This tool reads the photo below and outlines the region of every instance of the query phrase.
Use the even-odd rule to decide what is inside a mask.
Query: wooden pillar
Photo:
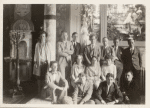
[[[100,26],[101,24],[100,28],[101,30],[99,31],[101,31],[100,35],[101,34],[100,42],[102,42],[102,38],[105,37],[107,37],[107,4],[104,4],[100,5],[100,22],[101,22]]]
[[[56,60],[56,4],[45,4],[44,7],[44,31],[46,31],[48,36],[47,39],[48,42],[50,46],[51,52],[51,61]]]

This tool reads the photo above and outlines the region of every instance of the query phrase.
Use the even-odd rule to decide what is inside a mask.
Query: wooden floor
[[[3,98],[3,103],[6,104],[25,104],[26,103],[34,97],[37,95],[33,94],[31,95],[27,95],[23,97],[13,98],[9,96],[6,96],[6,94]]]
[[[6,104],[25,104],[26,103],[37,95],[37,87],[36,82],[30,81],[28,82],[22,82],[21,85],[23,89],[24,96],[15,98],[14,97],[13,99],[11,94],[13,93],[11,93],[13,89],[11,88],[13,87],[5,87],[5,89],[3,91],[3,103]]]
[[[34,99],[36,97],[37,93],[37,87],[35,82],[24,82],[20,85],[22,85],[24,92],[24,97],[12,98],[9,93],[10,91],[10,89],[4,90],[3,91],[3,104],[25,104],[32,99]],[[145,94],[143,95],[141,95],[141,104],[145,104]],[[68,94],[69,96],[69,93]]]

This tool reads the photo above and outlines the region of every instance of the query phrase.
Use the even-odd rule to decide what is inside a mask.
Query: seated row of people
[[[100,79],[100,77],[96,77],[96,80],[94,81],[93,82],[94,77],[91,81],[87,76],[87,73],[83,72],[83,71],[76,76],[76,77],[78,81],[75,83],[74,84],[74,88],[72,96],[71,97],[73,98],[69,98],[69,101],[65,101],[67,95],[68,83],[66,79],[64,79],[59,71],[57,71],[58,66],[57,62],[52,62],[51,69],[51,71],[48,71],[46,75],[45,85],[43,89],[48,89],[49,95],[52,99],[53,104],[54,103],[72,104],[117,104],[126,103],[135,104],[139,103],[140,97],[139,98],[139,93],[138,91],[139,89],[136,83],[133,79],[133,72],[131,71],[126,72],[125,76],[126,80],[123,86],[123,88],[119,88],[115,81],[114,74],[112,73],[107,73],[106,76],[106,80],[100,82],[99,84],[95,83],[97,81],[97,83]],[[67,103],[62,103],[65,102]]]

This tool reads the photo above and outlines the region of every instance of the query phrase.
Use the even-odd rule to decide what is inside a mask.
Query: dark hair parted
[[[79,34],[77,32],[73,32],[72,35],[73,37],[75,34]]]
[[[40,31],[39,35],[42,36],[40,35],[45,34],[47,38],[47,33],[44,31]]]
[[[109,39],[107,37],[103,37],[102,41],[103,40],[106,39],[104,38]]]
[[[115,76],[111,73],[107,73],[106,78],[112,77],[113,79],[114,77]]]
[[[90,41],[94,36],[97,40],[97,38],[96,34],[92,33],[92,35],[91,33],[89,37]]]
[[[61,37],[62,35],[62,34],[67,33],[67,32],[68,31],[65,30],[61,31]]]
[[[133,75],[134,77],[133,72],[132,70],[129,70],[125,73],[128,74],[126,73],[131,73],[132,77]]]
[[[105,56],[105,59],[112,59],[113,58],[112,55],[108,54]]]
[[[119,40],[120,42],[120,38],[116,36],[117,37],[114,37],[113,41]]]
[[[53,64],[57,63],[58,66],[58,62],[56,61],[51,61],[50,64],[50,68]]]

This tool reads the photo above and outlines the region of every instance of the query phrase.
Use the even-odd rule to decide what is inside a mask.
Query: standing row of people
[[[45,46],[39,41],[36,46],[35,53],[35,59],[34,57],[35,67],[33,74],[37,76],[38,81],[39,93],[41,92],[41,85],[39,81],[43,82],[43,81],[47,82],[44,84],[44,89],[49,89],[50,96],[52,96],[55,103],[58,97],[59,102],[66,99],[61,99],[67,95],[67,89],[72,87],[74,92],[72,97],[73,103],[77,103],[81,104],[86,103],[92,104],[94,103],[98,104],[100,103],[104,104],[106,103],[110,104],[117,103],[121,103],[123,99],[123,94],[131,94],[138,88],[137,84],[133,84],[136,86],[135,88],[129,87],[130,83],[129,84],[127,89],[125,81],[131,82],[133,78],[135,82],[139,82],[139,69],[143,69],[142,66],[141,54],[138,48],[134,47],[134,39],[128,39],[129,48],[124,49],[118,45],[120,41],[118,37],[114,39],[114,46],[108,46],[108,38],[106,37],[103,38],[103,46],[100,46],[100,44],[97,40],[97,38],[95,35],[91,35],[90,38],[91,44],[86,46],[82,51],[81,46],[77,41],[78,35],[75,31],[72,35],[73,40],[71,42],[67,40],[68,37],[67,32],[63,31],[61,36],[63,41],[57,43],[57,49],[59,57],[58,63],[55,61],[50,63],[50,49],[48,49],[48,45],[45,41]],[[46,33],[42,32],[40,36],[42,41],[44,34],[46,38]],[[43,58],[45,58],[45,67],[38,62],[43,63]],[[132,99],[137,96],[132,96],[131,95]],[[121,93],[120,89],[124,91]],[[45,80],[43,76],[46,76]],[[55,92],[57,88],[58,92]],[[59,94],[57,98],[56,94]],[[36,47],[39,45],[39,48]],[[128,99],[131,96],[129,95]]]

